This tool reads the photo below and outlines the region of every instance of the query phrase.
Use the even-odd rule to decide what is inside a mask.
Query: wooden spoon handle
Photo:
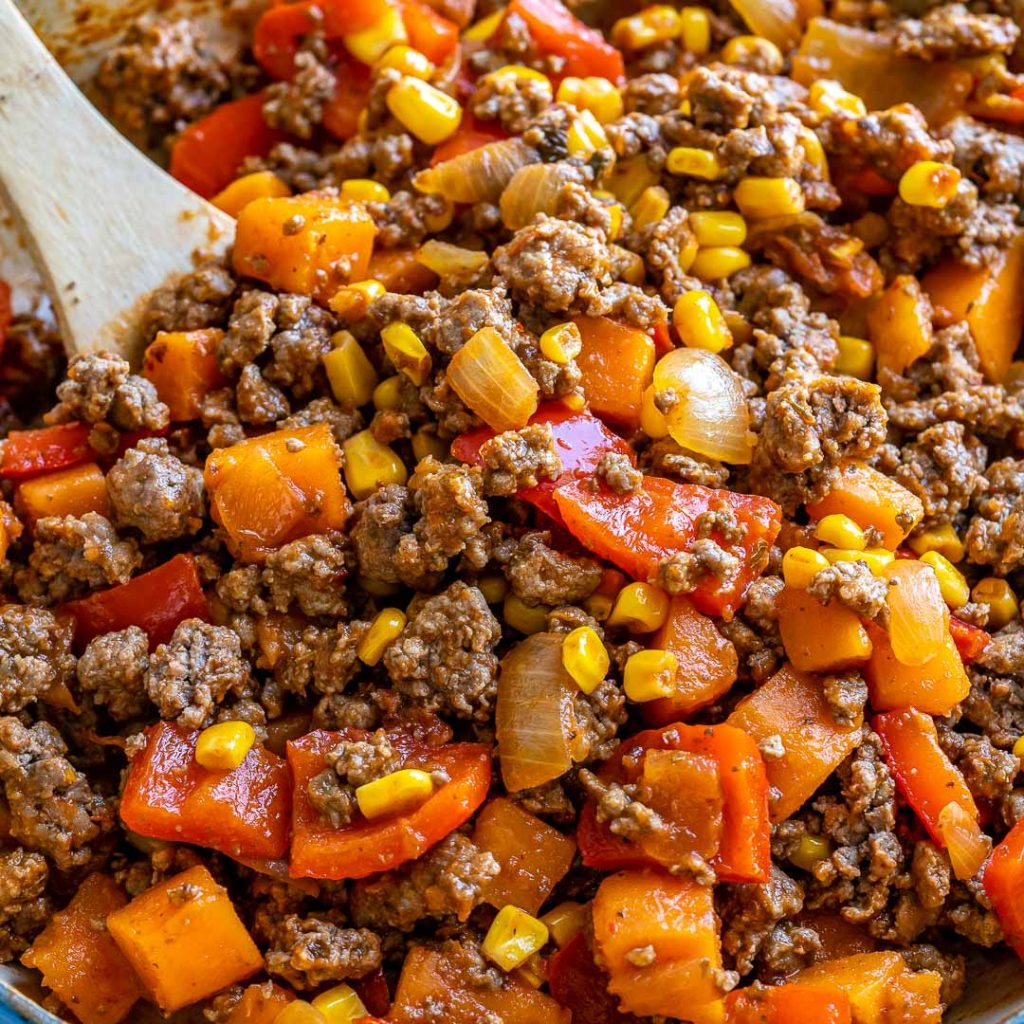
[[[138,356],[137,324],[146,294],[192,267],[194,251],[223,252],[233,239],[234,221],[171,178],[123,138],[84,97],[46,49],[11,0],[0,0],[0,194],[18,219],[46,278],[70,354],[104,348],[121,350],[130,357]]]

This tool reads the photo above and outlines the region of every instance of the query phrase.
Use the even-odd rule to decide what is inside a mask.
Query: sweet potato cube
[[[388,292],[419,294],[437,285],[438,275],[417,260],[417,250],[409,248],[375,250],[371,257],[368,270],[368,278],[382,282]]]
[[[782,593],[779,604],[779,627],[786,654],[795,668],[802,671],[827,673],[861,664],[869,658],[872,649],[871,640],[859,617],[836,599],[825,606],[805,590],[788,587]]]
[[[83,1024],[117,1024],[127,1016],[142,991],[136,974],[107,930],[96,925],[126,905],[127,899],[122,889],[110,876],[96,873],[85,879],[66,908],[55,914],[22,958],[22,964],[40,970],[44,983]]]
[[[15,497],[15,505],[25,521],[31,524],[46,516],[81,516],[88,512],[96,512],[105,516],[109,515],[109,504],[104,474],[96,463],[89,463],[49,473],[24,481],[17,486]]]
[[[582,375],[582,386],[591,410],[598,416],[625,427],[636,429],[639,425],[643,391],[651,382],[655,361],[655,346],[651,337],[641,329],[622,324],[603,316],[593,317],[582,316],[574,318],[582,337],[583,347],[576,360]]]
[[[147,994],[163,1011],[170,1012],[186,1007],[248,977],[263,968],[263,958],[235,910],[225,888],[217,884],[206,868],[198,865],[152,887],[106,919],[109,932],[138,975]]]
[[[143,361],[143,374],[154,385],[160,398],[169,408],[171,421],[182,422],[199,419],[202,400],[212,391],[224,385],[225,379],[219,369],[216,352],[223,335],[223,330],[210,328],[187,332],[159,332],[146,350]]]
[[[918,280],[913,275],[898,275],[876,299],[867,319],[869,336],[875,347],[878,370],[887,369],[899,374],[931,348],[933,334],[931,322],[932,307]]]
[[[289,991],[273,983],[266,982],[261,984],[252,984],[245,988],[238,1002],[232,1007],[223,1024],[273,1024],[284,1007],[294,1000],[295,996]]]

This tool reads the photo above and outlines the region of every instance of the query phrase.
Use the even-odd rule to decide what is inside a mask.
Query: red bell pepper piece
[[[680,484],[664,478],[647,476],[641,488],[621,496],[605,488],[595,490],[582,480],[560,483],[553,496],[565,525],[583,547],[612,562],[636,580],[647,581],[657,577],[659,564],[673,555],[687,551],[697,536],[697,517],[714,509],[731,512],[746,532],[739,545],[745,553],[735,577],[721,580],[709,576],[690,596],[695,607],[706,614],[729,617],[742,605],[748,585],[763,571],[765,554],[781,528],[781,509],[767,498],[689,484]],[[712,532],[711,536],[727,547],[731,546]]]
[[[363,978],[353,980],[351,984],[366,1008],[372,1014],[378,1017],[387,1015],[390,1010],[391,1000],[388,984],[382,970],[378,968],[374,973]]]
[[[322,123],[325,129],[337,138],[346,141],[358,132],[360,115],[366,107],[370,93],[371,73],[367,66],[355,60],[343,59],[335,71],[335,91],[333,97],[324,104]]]
[[[127,828],[149,838],[189,843],[217,850],[231,856],[281,858],[287,852],[291,805],[291,784],[286,761],[256,744],[239,767],[230,771],[210,771],[195,762],[195,746],[199,731],[189,731],[167,721],[146,729],[147,745],[130,763],[120,803],[120,815]]]
[[[443,16],[421,0],[401,0],[403,22],[408,36],[408,45],[422,53],[436,65],[442,65],[454,52],[459,40],[459,26],[453,21]]]
[[[849,995],[839,987],[784,984],[777,986],[768,986],[755,990],[749,989],[735,990],[726,996],[725,1004],[727,1024],[790,1024],[795,1021],[801,1024],[851,1024],[852,1013]]]
[[[643,731],[621,744],[599,771],[603,781],[633,782],[641,775],[644,753],[650,749],[677,750],[709,756],[716,762],[723,796],[723,828],[719,851],[710,862],[721,882],[764,882],[768,880],[771,861],[770,848],[769,789],[764,763],[755,741],[743,731],[728,725],[705,726],[676,723],[659,729]],[[656,865],[660,863],[634,844],[612,834],[604,823],[597,823],[592,804],[588,801],[581,815],[577,836],[578,846],[585,866],[608,870]]]
[[[507,9],[508,14],[516,14],[524,20],[534,42],[541,53],[559,56],[565,59],[563,74],[567,76],[600,76],[616,82],[625,76],[622,54],[607,42],[601,32],[587,26],[568,11],[559,0],[512,0]]]
[[[1001,925],[1005,941],[1013,948],[1020,958],[1024,960],[1024,819],[1016,824],[995,848],[984,871],[983,886]]]
[[[201,586],[195,560],[192,555],[180,554],[163,564],[120,585],[65,604],[62,609],[74,617],[76,644],[82,648],[95,636],[137,625],[147,633],[151,648],[170,639],[178,624],[190,618],[210,619],[209,607]]]
[[[985,630],[972,625],[954,615],[950,615],[949,630],[954,642],[965,665],[971,663],[977,659],[988,644],[991,638],[990,634]]]
[[[205,198],[211,198],[233,181],[239,167],[248,156],[266,156],[274,145],[286,138],[285,134],[269,127],[262,116],[263,96],[258,93],[219,106],[205,117],[190,125],[178,135],[172,147],[169,171],[179,181]]]
[[[95,459],[96,453],[89,443],[90,426],[79,421],[26,431],[11,431],[4,441],[0,458],[0,477],[15,480],[22,480],[81,464]]]
[[[342,740],[364,736],[360,730],[333,732],[318,730],[287,744],[287,758],[294,778],[293,825],[290,870],[292,876],[335,879],[358,878],[391,869],[420,855],[470,818],[486,797],[491,779],[491,759],[488,746],[461,742],[432,747],[404,733],[392,735],[391,739],[401,756],[401,767],[445,770],[451,781],[437,789],[427,801],[408,814],[373,820],[358,819],[339,829],[325,823],[308,798],[308,782],[325,767],[325,755]]]
[[[550,959],[548,967],[548,981],[551,994],[558,1003],[572,1011],[573,1024],[639,1024],[639,1020],[632,1014],[621,1012],[618,1007],[618,999],[608,991],[608,977],[597,965],[582,932],[574,937]]]
[[[431,167],[490,143],[507,139],[510,135],[495,121],[478,121],[467,109],[457,131],[435,148],[430,161]]]

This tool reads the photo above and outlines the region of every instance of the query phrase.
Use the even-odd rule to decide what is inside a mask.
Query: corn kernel
[[[961,176],[960,171],[954,166],[934,161],[923,160],[915,163],[902,174],[899,184],[899,196],[909,205],[933,208],[944,208],[956,194]]]
[[[239,767],[245,759],[255,742],[255,732],[249,723],[242,721],[226,721],[204,728],[196,739],[195,760],[203,767],[210,770],[231,771]]]
[[[378,664],[386,647],[402,633],[407,621],[406,613],[396,608],[385,608],[375,616],[369,628],[357,646],[357,657],[366,665],[372,667]]]
[[[673,309],[672,323],[685,346],[718,353],[732,346],[733,339],[721,310],[709,292],[699,289],[684,293],[678,298]]]
[[[722,169],[720,162],[715,154],[707,150],[691,147],[675,147],[668,152],[665,165],[668,172],[675,175],[697,178],[710,181],[715,180],[721,175]]]
[[[753,61],[762,73],[777,74],[783,69],[784,58],[778,47],[766,38],[754,35],[740,35],[731,38],[726,42],[722,50],[722,61],[727,64],[736,65],[746,65]]]
[[[610,659],[603,642],[594,629],[588,626],[582,626],[573,630],[565,636],[562,646],[562,665],[584,693],[591,694],[605,678],[610,667]]]
[[[587,159],[600,149],[608,146],[608,139],[603,127],[592,112],[588,109],[579,111],[567,133],[567,148],[570,156]]]
[[[870,341],[850,336],[840,336],[838,340],[838,356],[835,366],[836,373],[849,375],[864,380],[869,380],[873,372],[875,354],[874,347]]]
[[[333,349],[321,357],[333,395],[339,404],[348,407],[358,407],[370,401],[377,383],[377,374],[372,364],[352,334],[347,331],[339,331],[332,337]]]
[[[868,565],[873,574],[879,575],[894,559],[894,553],[885,549],[878,547],[859,550],[830,547],[820,548],[820,553],[831,563],[847,561],[861,561]]]
[[[563,948],[578,934],[582,931],[586,918],[586,907],[576,902],[568,901],[560,904],[542,916],[541,920],[545,923],[552,939],[559,948]]]
[[[345,481],[352,494],[358,501],[368,497],[381,487],[390,484],[405,484],[408,476],[406,468],[400,457],[388,446],[377,441],[369,430],[364,430],[348,438],[343,444]]]
[[[435,71],[435,65],[423,53],[403,44],[391,47],[377,62],[377,69],[391,69],[418,79],[429,80]]]
[[[708,246],[700,248],[690,268],[690,274],[703,281],[714,281],[726,278],[750,265],[750,256],[743,250],[734,246]]]
[[[830,181],[830,172],[826,153],[819,137],[812,129],[802,125],[799,131],[801,144],[804,151],[805,160],[820,173],[823,181]]]
[[[952,562],[957,563],[964,559],[965,549],[962,541],[951,523],[946,522],[940,525],[926,529],[908,539],[908,545],[919,557],[930,551],[937,551]]]
[[[514,81],[535,81],[551,86],[550,78],[542,72],[528,66],[509,64],[483,75],[480,81],[495,84]]]
[[[681,38],[684,50],[698,56],[706,55],[711,50],[711,25],[708,10],[701,7],[683,7],[680,12],[681,26]]]
[[[796,849],[789,856],[790,862],[800,869],[811,872],[817,864],[830,856],[831,852],[831,845],[827,837],[805,834],[801,839]]]
[[[618,593],[627,583],[627,577],[620,570],[606,569],[602,573],[601,580],[593,593],[582,602],[583,609],[593,618],[599,622],[605,622],[613,606],[614,600]]]
[[[569,77],[562,80],[556,94],[557,102],[573,105],[580,110],[589,110],[600,124],[606,124],[616,120],[622,116],[624,108],[622,96],[616,86],[608,79],[594,76],[585,78]]]
[[[666,5],[656,5],[647,8],[632,16],[621,18],[614,23],[611,32],[611,41],[615,46],[630,50],[639,50],[657,43],[677,38],[682,32],[682,19],[678,10]]]
[[[806,589],[818,572],[828,567],[830,563],[826,557],[814,549],[803,546],[795,546],[790,548],[784,553],[782,563],[783,578],[786,585],[794,589]]]
[[[689,223],[700,246],[742,246],[747,236],[747,224],[740,214],[730,211],[696,211],[689,214]]]
[[[608,625],[614,627],[623,627],[634,633],[650,633],[660,628],[667,620],[669,609],[669,599],[667,594],[658,587],[644,582],[635,582],[627,585],[619,592],[607,621]]]
[[[686,117],[690,117],[692,114],[692,105],[689,98],[683,98],[680,102],[678,108],[679,112]]]
[[[675,654],[669,651],[651,649],[637,652],[627,659],[623,672],[623,688],[627,697],[632,701],[640,703],[671,696],[675,688],[675,681],[678,668],[678,660]]]
[[[369,1013],[359,996],[351,986],[343,983],[330,988],[313,999],[312,1005],[323,1014],[328,1024],[352,1024]]]
[[[865,117],[867,112],[864,102],[857,96],[844,89],[838,81],[821,79],[812,83],[809,90],[809,104],[814,112],[822,116],[834,114],[844,114],[857,117]]]
[[[668,192],[660,186],[650,186],[644,190],[632,207],[630,211],[634,221],[634,227],[638,230],[657,223],[664,219],[669,211],[671,204]]]
[[[574,412],[583,412],[587,408],[585,395],[580,391],[576,391],[571,393],[561,396],[560,401],[565,407]]]
[[[389,5],[375,24],[366,29],[343,36],[343,44],[355,58],[365,64],[373,66],[391,47],[408,42],[408,37],[400,10],[397,5]]]
[[[371,820],[385,816],[405,813],[423,804],[434,793],[434,782],[430,773],[419,769],[400,769],[356,788],[355,797],[360,811],[364,817]]]
[[[548,942],[548,930],[544,923],[514,905],[509,904],[503,907],[496,916],[483,941],[481,948],[483,953],[502,970],[510,971],[521,965],[534,953],[541,949]]]
[[[542,987],[548,979],[547,963],[539,952],[534,952],[516,971],[516,976],[537,990]]]
[[[737,310],[724,310],[723,314],[735,344],[746,344],[752,342],[753,328],[750,322]]]
[[[477,580],[477,586],[483,595],[487,603],[493,605],[501,603],[505,599],[509,589],[507,579],[502,575],[494,574],[482,577]]]
[[[368,202],[387,203],[391,198],[391,194],[388,188],[380,183],[371,179],[348,179],[341,184],[340,193],[341,198],[354,202]]]
[[[372,596],[383,598],[391,597],[399,593],[401,589],[400,585],[396,583],[392,583],[366,576],[360,575],[357,579],[360,588]]]
[[[582,339],[580,331],[576,324],[570,321],[552,327],[543,332],[539,340],[539,347],[543,355],[548,359],[560,365],[565,365],[578,356],[582,350]]]
[[[655,403],[656,390],[653,385],[649,385],[645,390],[642,397],[640,424],[642,431],[655,441],[665,437],[669,434],[667,421],[664,415]]]
[[[866,547],[866,539],[863,531],[857,523],[848,516],[841,514],[833,514],[825,516],[815,524],[814,537],[826,544],[839,548],[846,548],[861,551]]]
[[[657,184],[660,176],[650,168],[645,155],[641,155],[618,161],[606,181],[607,187],[627,209],[631,208],[647,187]]]
[[[388,90],[386,97],[386,105],[394,117],[411,133],[427,145],[436,145],[448,138],[458,129],[462,116],[462,109],[456,99],[422,80],[406,76]]]
[[[378,410],[392,410],[401,408],[403,401],[403,383],[401,375],[396,374],[382,380],[373,390],[372,399],[374,407]]]
[[[943,598],[949,606],[955,609],[963,606],[970,598],[970,590],[965,578],[948,559],[937,551],[933,550],[926,552],[920,556],[920,561],[931,566],[935,572]]]
[[[284,1007],[274,1018],[274,1024],[327,1024],[327,1020],[323,1013],[311,1004],[303,1000],[293,1000]]]
[[[428,378],[432,365],[431,357],[417,334],[406,323],[394,322],[381,329],[381,338],[385,353],[398,371],[403,374],[416,386],[422,386]]]
[[[421,245],[416,254],[416,261],[441,276],[471,277],[482,272],[488,265],[490,258],[487,252],[468,249],[436,239],[429,239]]]
[[[509,592],[503,603],[503,621],[512,628],[525,635],[531,635],[546,629],[549,610],[546,606],[529,606],[513,593]]]
[[[1019,758],[1024,758],[1024,735],[1016,740],[1012,749],[1012,753]]]
[[[260,198],[279,198],[291,196],[291,188],[271,171],[259,171],[236,179],[210,200],[212,204],[236,219],[243,208],[250,202]]]
[[[606,207],[609,214],[609,224],[608,233],[609,241],[614,241],[620,237],[622,232],[624,211],[622,205],[617,202],[614,202]]]
[[[437,436],[433,429],[422,427],[411,436],[411,445],[414,456],[418,463],[429,457],[442,462],[450,453],[449,446]]]
[[[446,230],[451,224],[454,218],[455,207],[453,202],[445,197],[437,197],[443,200],[441,205],[435,209],[429,209],[424,212],[422,220],[425,229],[428,233],[435,234]]]
[[[972,599],[976,602],[987,605],[989,609],[988,626],[998,630],[1018,617],[1019,607],[1016,595],[1005,579],[989,577],[979,581],[972,590]]]
[[[794,179],[788,178],[747,177],[740,182],[734,191],[734,199],[742,214],[749,219],[758,219],[799,214],[805,210],[804,195],[799,183]]]
[[[379,280],[370,279],[343,286],[329,300],[329,308],[348,322],[354,322],[364,318],[371,303],[386,294],[386,288]]]
[[[502,7],[466,28],[460,37],[464,40],[477,41],[485,41],[490,39],[501,23],[505,15],[505,8]]]

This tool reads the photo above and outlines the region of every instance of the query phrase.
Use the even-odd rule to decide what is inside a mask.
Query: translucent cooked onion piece
[[[414,179],[414,185],[420,192],[441,195],[455,203],[497,202],[516,171],[525,166],[539,162],[538,154],[518,137],[486,144],[438,164],[417,174]]]
[[[486,252],[467,249],[436,239],[429,239],[422,244],[415,254],[417,262],[443,277],[470,278],[482,272],[489,262],[490,257]]]
[[[500,210],[503,223],[509,230],[517,230],[532,222],[538,213],[555,214],[561,192],[567,180],[567,165],[560,163],[538,163],[523,167],[516,171],[501,197]]]
[[[796,0],[732,0],[732,6],[737,11],[754,34],[768,39],[785,52],[793,48],[800,40],[802,32],[799,7]]]
[[[740,379],[720,356],[702,349],[680,347],[665,355],[657,364],[654,371],[654,386],[658,392],[673,391],[678,400],[664,415],[670,436],[681,446],[704,456],[735,464],[748,464],[751,459],[753,439],[749,429],[749,411]]]
[[[517,644],[502,660],[498,686],[496,710],[496,733],[503,781],[507,789],[512,792],[539,785],[562,776],[572,765],[582,731],[573,712],[574,700],[580,691],[562,664],[563,635],[543,632],[534,634]]]
[[[951,801],[940,810],[937,822],[937,829],[941,835],[949,857],[954,874],[958,879],[963,880],[974,878],[991,851],[991,841],[982,831],[979,824],[959,803]]]
[[[949,627],[949,614],[935,573],[931,566],[913,559],[897,559],[885,567],[885,575],[891,582],[887,597],[890,642],[896,659],[909,667],[923,665],[932,659],[944,646]]]

